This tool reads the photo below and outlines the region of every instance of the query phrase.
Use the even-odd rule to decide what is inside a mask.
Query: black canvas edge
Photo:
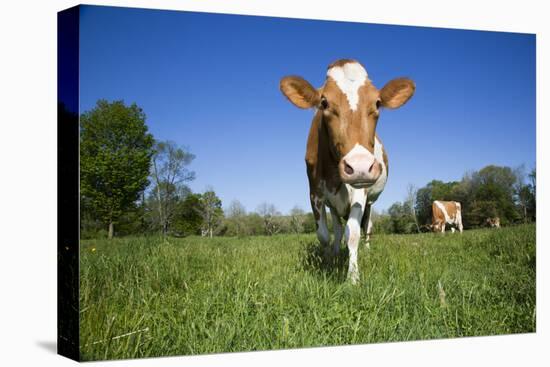
[[[57,13],[57,40],[58,44],[57,77],[58,88],[57,95],[57,140],[57,233],[57,353],[73,360],[80,361],[79,320],[79,229],[80,225],[79,204],[79,31],[80,6],[76,6]]]

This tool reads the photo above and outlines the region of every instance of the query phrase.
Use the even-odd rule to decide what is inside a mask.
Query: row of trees
[[[270,235],[285,233],[311,233],[315,231],[315,221],[312,213],[306,213],[300,208],[296,206],[292,209],[288,215],[284,215],[279,212],[273,204],[267,203],[263,203],[259,205],[255,212],[247,213],[244,207],[238,200],[234,200],[230,204],[226,211],[226,216],[220,228],[220,234],[231,236]]]
[[[514,169],[504,166],[489,165],[477,171],[466,173],[460,181],[445,182],[438,180],[432,180],[425,186],[418,189],[409,184],[406,197],[403,202],[396,202],[385,212],[374,215],[375,231],[386,233],[412,233],[426,230],[426,225],[431,222],[433,200],[440,200],[459,201],[462,206],[462,217],[465,228],[474,228],[484,226],[488,217],[499,217],[503,225],[532,222],[536,220],[536,170],[532,169],[527,175],[525,166],[521,166]]]
[[[230,235],[239,236],[264,234],[313,232],[315,228],[313,216],[296,207],[284,217],[273,204],[263,203],[253,213],[247,213],[243,205],[235,199],[224,212],[221,201],[211,187],[202,193],[193,193],[188,185],[197,176],[189,167],[196,157],[187,149],[169,141],[156,141],[148,131],[145,121],[146,117],[141,108],[134,104],[127,106],[121,101],[109,102],[101,99],[93,109],[81,115],[80,123],[81,233],[83,237],[114,236],[115,232],[121,235],[155,233],[177,236],[196,235],[211,236],[218,235]]]
[[[248,213],[240,202],[232,201],[224,212],[221,201],[211,187],[202,193],[193,193],[188,185],[197,175],[189,168],[195,157],[189,150],[169,141],[156,141],[148,131],[144,112],[135,104],[127,106],[121,101],[110,102],[99,100],[95,108],[80,116],[80,176],[81,232],[83,237],[97,236],[103,233],[111,239],[116,232],[121,235],[152,233],[180,236],[199,234],[204,236],[225,235],[238,236],[285,233],[307,233],[315,231],[315,223],[312,215],[295,206],[288,215],[282,215],[273,204],[263,203],[254,212]],[[381,233],[407,233],[420,232],[431,220],[431,208],[433,200],[454,200],[462,203],[464,227],[471,228],[482,226],[488,217],[500,217],[502,224],[534,221],[536,214],[536,173],[534,169],[527,174],[524,167],[513,168],[490,165],[474,172],[466,173],[460,181],[446,182],[435,180],[418,189],[409,184],[405,201],[395,203],[384,213],[373,212],[374,231]]]

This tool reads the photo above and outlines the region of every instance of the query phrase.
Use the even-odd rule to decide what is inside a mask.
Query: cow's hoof
[[[366,241],[364,247],[365,245],[365,249],[369,250],[370,248],[370,242]]]

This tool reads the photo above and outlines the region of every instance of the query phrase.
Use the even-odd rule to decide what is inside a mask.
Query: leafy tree
[[[175,212],[177,207],[191,192],[190,188],[185,185],[175,185],[165,182],[161,182],[160,185],[154,184],[150,186],[149,192],[146,203],[148,211],[148,215],[150,230],[155,231],[159,231],[164,236],[168,234],[171,230],[171,226],[176,215]],[[159,194],[163,203],[159,206]],[[163,208],[161,216],[160,206]]]
[[[213,189],[209,189],[201,195],[201,205],[199,210],[203,220],[202,235],[205,236],[213,237],[214,233],[220,229],[224,215],[222,208],[222,204],[221,200],[217,197]]]
[[[263,219],[258,213],[251,213],[245,217],[244,220],[247,230],[250,235],[260,235],[264,234],[264,230]]]
[[[491,165],[483,168],[479,171],[472,174],[472,191],[471,195],[474,202],[493,202],[489,207],[494,207],[495,216],[500,217],[502,225],[518,220],[520,217],[514,204],[514,187],[516,186],[518,178],[510,167],[504,167]],[[486,218],[480,218],[475,221],[468,221],[470,225],[478,226],[483,225]]]
[[[176,207],[179,201],[183,199],[190,191],[185,183],[191,181],[195,178],[195,172],[188,170],[187,166],[194,160],[195,156],[182,147],[178,147],[176,143],[170,141],[162,142],[156,142],[154,149],[154,153],[152,157],[152,171],[151,175],[155,183],[153,201],[158,213],[158,221],[162,234],[166,235]]]
[[[174,235],[179,236],[197,235],[201,234],[201,229],[203,228],[202,203],[202,195],[200,194],[189,193],[184,199],[179,201],[175,206],[173,219],[171,225],[171,230]]]
[[[409,203],[396,202],[388,209],[388,213],[391,219],[393,233],[412,233],[417,232],[417,228],[416,223],[414,218],[411,214],[412,210]]]
[[[248,233],[248,229],[246,225],[245,219],[246,215],[246,210],[244,206],[237,200],[233,200],[229,205],[226,211],[226,224],[225,222],[226,230],[226,234],[229,235],[240,236],[244,235]]]
[[[454,199],[453,193],[459,182],[453,181],[451,182],[433,181],[435,183],[432,187],[432,196],[434,200],[439,200],[448,201]]]
[[[263,218],[264,233],[267,235],[273,235],[281,231],[280,224],[277,220],[277,218],[280,214],[274,205],[266,202],[264,202],[258,206],[257,210],[258,214]]]
[[[497,202],[492,200],[474,200],[468,204],[468,211],[463,211],[463,220],[467,220],[471,226],[484,226],[487,218],[491,218],[499,216],[499,211]]]
[[[418,222],[422,224],[426,224],[431,222],[431,206],[433,201],[432,196],[432,191],[429,183],[428,185],[417,190],[415,205],[416,212],[418,220]]]
[[[137,201],[133,207],[125,211],[119,219],[117,223],[117,234],[122,236],[126,235],[130,235],[143,234],[149,231],[149,227],[147,221],[147,217],[146,213],[147,209],[145,198],[143,192],[140,200]]]
[[[513,192],[513,188],[516,183],[517,179],[516,175],[510,167],[490,165],[483,168],[479,171],[472,174],[472,178],[474,185],[482,186],[493,185],[500,188],[507,194],[511,197]]]
[[[148,184],[148,176],[152,152],[153,138],[148,132],[145,122],[146,117],[141,108],[134,104],[127,106],[121,101],[117,101],[110,103],[105,100],[99,100],[95,108],[81,115],[80,123],[80,169],[81,199],[109,228],[108,237],[112,238],[114,234],[114,225],[124,212],[132,207]]]

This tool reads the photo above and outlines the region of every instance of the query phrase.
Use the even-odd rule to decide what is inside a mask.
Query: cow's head
[[[490,217],[486,219],[486,221],[487,225],[493,228],[496,227],[500,227],[500,218],[498,217]]]
[[[415,91],[415,83],[409,79],[401,78],[392,80],[379,90],[372,84],[364,67],[357,61],[345,59],[331,64],[328,69],[325,84],[317,90],[308,82],[299,76],[289,76],[282,79],[280,83],[280,88],[284,95],[295,105],[300,108],[316,108],[318,116],[321,120],[321,128],[326,130],[329,139],[330,153],[338,164],[339,173],[342,181],[356,187],[365,187],[373,184],[379,177],[382,171],[381,164],[375,157],[374,151],[375,131],[380,111],[382,107],[393,109],[399,107],[408,101]]]

